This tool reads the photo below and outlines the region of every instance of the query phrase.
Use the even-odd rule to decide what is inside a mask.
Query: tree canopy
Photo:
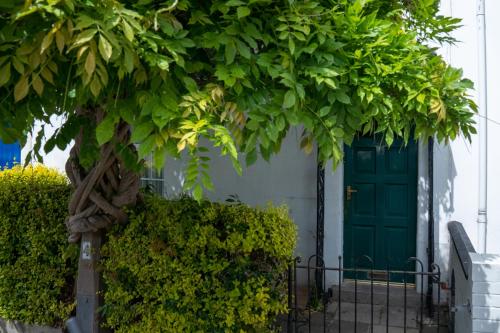
[[[317,145],[319,161],[333,160],[335,164],[342,159],[342,145],[351,143],[356,134],[381,133],[390,146],[395,136],[425,138],[435,135],[441,140],[453,139],[460,134],[468,138],[475,133],[473,117],[476,106],[467,94],[473,83],[462,77],[461,70],[450,67],[436,52],[434,45],[454,41],[450,34],[458,26],[459,20],[438,16],[438,0],[176,0],[172,1],[144,0],[0,0],[0,139],[5,141],[24,140],[36,121],[48,122],[53,114],[63,117],[64,123],[42,147],[44,131],[37,134],[33,153],[66,147],[81,130],[85,139],[79,156],[83,167],[91,167],[99,157],[99,145],[114,142],[115,127],[122,121],[132,126],[131,142],[139,145],[137,154],[121,143],[116,141],[117,149],[130,168],[137,164],[152,152],[155,166],[161,168],[167,156],[176,156],[186,150],[192,157],[188,166],[186,184],[195,187],[195,196],[201,196],[202,187],[210,189],[212,185],[207,172],[207,148],[200,144],[200,138],[204,137],[232,159],[237,170],[241,170],[237,152],[244,152],[247,163],[252,164],[260,154],[265,160],[278,151],[288,130],[295,125],[303,127],[302,146],[307,152]],[[105,116],[96,124],[76,112],[79,107],[102,108]]]

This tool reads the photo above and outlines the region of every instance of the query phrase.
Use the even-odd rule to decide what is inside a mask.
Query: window
[[[152,165],[152,156],[149,156],[146,160],[146,166],[142,174],[141,181],[141,187],[146,189],[147,191],[158,194],[163,196],[166,194],[165,189],[165,182],[163,169],[158,172]]]

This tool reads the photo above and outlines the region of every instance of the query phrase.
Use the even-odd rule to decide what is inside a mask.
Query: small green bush
[[[147,197],[143,206],[130,213],[130,223],[120,230],[114,229],[103,249],[103,265],[106,287],[103,311],[106,325],[119,333],[142,332],[271,332],[273,322],[278,314],[285,312],[287,305],[285,272],[294,250],[296,239],[296,227],[289,217],[286,209],[271,207],[265,210],[254,209],[243,205],[228,205],[206,202],[199,203],[187,198],[170,201],[155,197]]]
[[[60,326],[74,308],[73,293],[74,278],[76,273],[78,253],[78,247],[68,245],[66,228],[64,222],[67,215],[67,208],[70,189],[66,178],[55,171],[41,166],[23,168],[17,166],[10,170],[0,171],[0,318],[18,320],[26,323],[55,326]]]

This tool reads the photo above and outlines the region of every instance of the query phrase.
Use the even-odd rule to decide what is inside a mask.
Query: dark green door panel
[[[408,145],[404,146],[402,140],[396,140],[389,149],[378,137],[361,137],[353,141],[351,147],[345,147],[344,180],[344,200],[345,204],[344,229],[344,267],[349,268],[359,267],[370,268],[370,263],[364,256],[372,257],[375,269],[381,269],[402,270],[412,268],[407,263],[407,259],[416,255],[416,220],[417,198],[417,143],[411,140]],[[397,281],[402,281],[402,276],[393,275],[390,280]],[[348,185],[353,191],[349,200],[347,192]],[[358,278],[366,278],[366,274],[359,274]],[[352,273],[345,276],[352,277]]]

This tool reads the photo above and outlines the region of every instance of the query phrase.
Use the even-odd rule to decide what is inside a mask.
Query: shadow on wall
[[[440,266],[443,273],[442,278],[447,279],[448,275],[448,269],[450,250],[450,243],[441,234],[448,235],[447,230],[447,222],[451,220],[452,216],[455,211],[454,201],[455,183],[455,179],[457,176],[457,171],[452,150],[449,145],[436,144],[434,148],[434,190],[433,194],[434,210],[434,262]]]
[[[454,201],[454,181],[457,175],[457,172],[452,152],[450,146],[436,144],[434,150],[434,199],[433,197],[435,208],[435,220],[437,221],[439,217],[439,213],[443,213],[448,216],[455,212]]]

